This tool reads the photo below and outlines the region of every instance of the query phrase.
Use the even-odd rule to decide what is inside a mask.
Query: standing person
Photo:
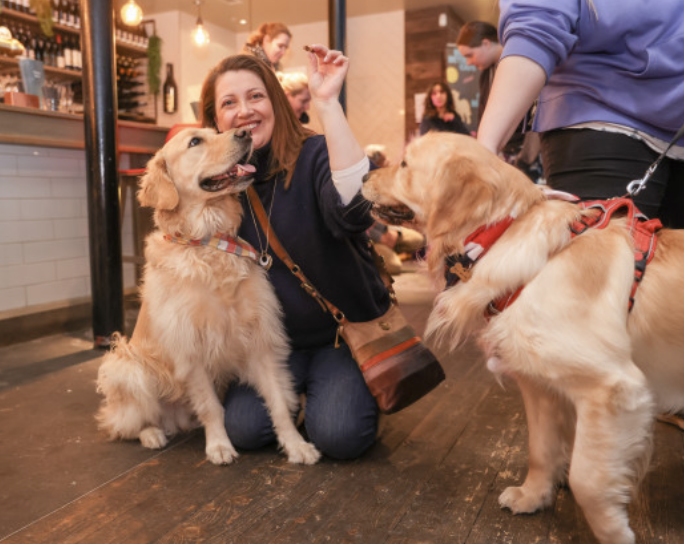
[[[256,173],[253,185],[266,210],[275,234],[295,262],[323,295],[340,308],[351,321],[367,321],[386,313],[391,299],[369,252],[366,231],[373,221],[359,191],[369,167],[368,159],[352,133],[338,99],[350,62],[341,52],[316,44],[309,54],[309,86],[324,135],[315,135],[299,123],[292,110],[274,72],[254,56],[238,55],[224,59],[206,77],[201,94],[202,124],[223,131],[240,127],[250,128],[252,135]],[[239,234],[258,250],[272,256],[272,264],[268,272],[284,311],[284,318],[292,349],[288,363],[298,392],[306,394],[305,426],[309,438],[321,452],[333,458],[348,459],[357,457],[375,442],[379,410],[346,344],[335,348],[337,323],[307,292],[285,264],[268,248],[269,240],[259,226],[247,198],[242,198],[244,218]],[[255,449],[276,441],[270,418],[258,393],[245,384],[232,384],[225,398],[225,414],[229,438],[238,448]]]
[[[246,43],[243,47],[243,53],[251,54],[257,57],[275,70],[281,69],[279,63],[289,47],[292,35],[287,26],[278,22],[268,22],[260,25],[257,30],[250,34]]]
[[[540,133],[545,176],[549,185],[587,199],[601,199],[624,195],[629,182],[643,177],[646,170],[665,148],[684,120],[684,65],[680,59],[684,46],[684,11],[679,0],[662,0],[656,7],[641,0],[626,0],[618,4],[608,0],[557,0],[551,5],[545,0],[501,0],[500,32],[504,48],[477,139],[491,150],[497,152],[538,95],[539,99],[533,128]],[[633,199],[642,212],[651,217],[660,217],[667,226],[684,227],[682,191],[684,186],[684,141],[680,139],[643,190]]]
[[[423,117],[419,129],[420,136],[430,131],[436,131],[453,132],[465,134],[469,134],[469,131],[461,118],[456,111],[455,105],[451,91],[446,83],[442,82],[436,82],[431,84],[426,94]]]
[[[309,117],[307,113],[310,107],[311,99],[311,94],[308,87],[308,79],[306,74],[298,72],[285,73],[279,72],[277,75],[289,102],[294,111],[296,117],[304,124],[309,123]]]
[[[486,22],[480,21],[472,21],[463,25],[456,40],[458,50],[465,59],[468,65],[474,66],[480,71],[479,88],[478,130],[489,98],[498,63],[504,48],[499,41],[496,27]],[[526,125],[527,119],[523,119],[504,146],[499,150],[507,162],[516,164],[525,142]],[[531,136],[527,147],[531,149],[536,142],[536,136]],[[526,170],[528,165],[524,165],[521,169]]]

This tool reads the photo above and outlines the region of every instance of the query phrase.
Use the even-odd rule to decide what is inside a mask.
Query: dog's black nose
[[[247,130],[243,129],[237,129],[234,134],[234,138],[239,139],[247,138],[248,140],[251,139],[251,132]]]
[[[363,176],[362,181],[363,183],[367,182],[370,178],[370,172]]]

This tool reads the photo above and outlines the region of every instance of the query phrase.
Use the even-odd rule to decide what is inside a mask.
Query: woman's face
[[[447,94],[440,85],[436,85],[432,90],[430,95],[432,103],[435,108],[440,109],[445,107],[447,102]]]
[[[311,99],[311,95],[307,87],[294,96],[286,93],[288,100],[297,118],[300,118],[303,113],[309,110],[310,106]]]
[[[269,36],[264,36],[262,46],[266,55],[271,62],[271,63],[276,64],[285,55],[290,43],[290,38],[286,33],[282,33],[271,39]]]
[[[247,70],[227,71],[217,78],[215,90],[216,126],[220,133],[234,128],[245,127],[251,131],[254,149],[258,149],[270,142],[274,129],[275,117],[272,103],[268,95],[263,81],[253,72]]]
[[[490,40],[484,39],[480,46],[471,47],[464,45],[459,45],[458,49],[462,56],[466,59],[467,65],[471,65],[482,71],[487,69],[498,61],[498,56],[492,43]]]

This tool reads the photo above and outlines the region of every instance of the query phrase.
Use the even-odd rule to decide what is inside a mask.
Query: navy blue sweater
[[[366,229],[374,222],[369,213],[370,206],[358,194],[348,206],[342,206],[339,195],[332,181],[325,138],[318,135],[309,138],[303,146],[288,190],[284,190],[283,175],[278,176],[270,222],[279,240],[295,262],[322,295],[342,310],[350,321],[366,321],[382,315],[389,306],[389,296],[368,250]],[[324,345],[335,340],[337,324],[300,285],[299,281],[269,247],[273,260],[269,276],[284,310],[286,329],[294,349],[302,349]],[[265,179],[270,146],[266,146],[255,153],[257,170],[254,186],[267,212],[271,207],[274,181]],[[250,211],[247,197],[243,193],[242,200],[244,215],[239,234],[260,251],[255,222]],[[265,236],[260,227],[261,244],[265,246]]]

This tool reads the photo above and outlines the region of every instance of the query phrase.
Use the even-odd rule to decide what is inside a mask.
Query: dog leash
[[[673,146],[684,134],[684,125],[683,124],[667,147],[647,170],[644,176],[640,179],[631,181],[627,186],[627,191],[630,196],[635,196],[645,188],[646,184],[653,175],[661,162],[665,157],[667,153]]]

